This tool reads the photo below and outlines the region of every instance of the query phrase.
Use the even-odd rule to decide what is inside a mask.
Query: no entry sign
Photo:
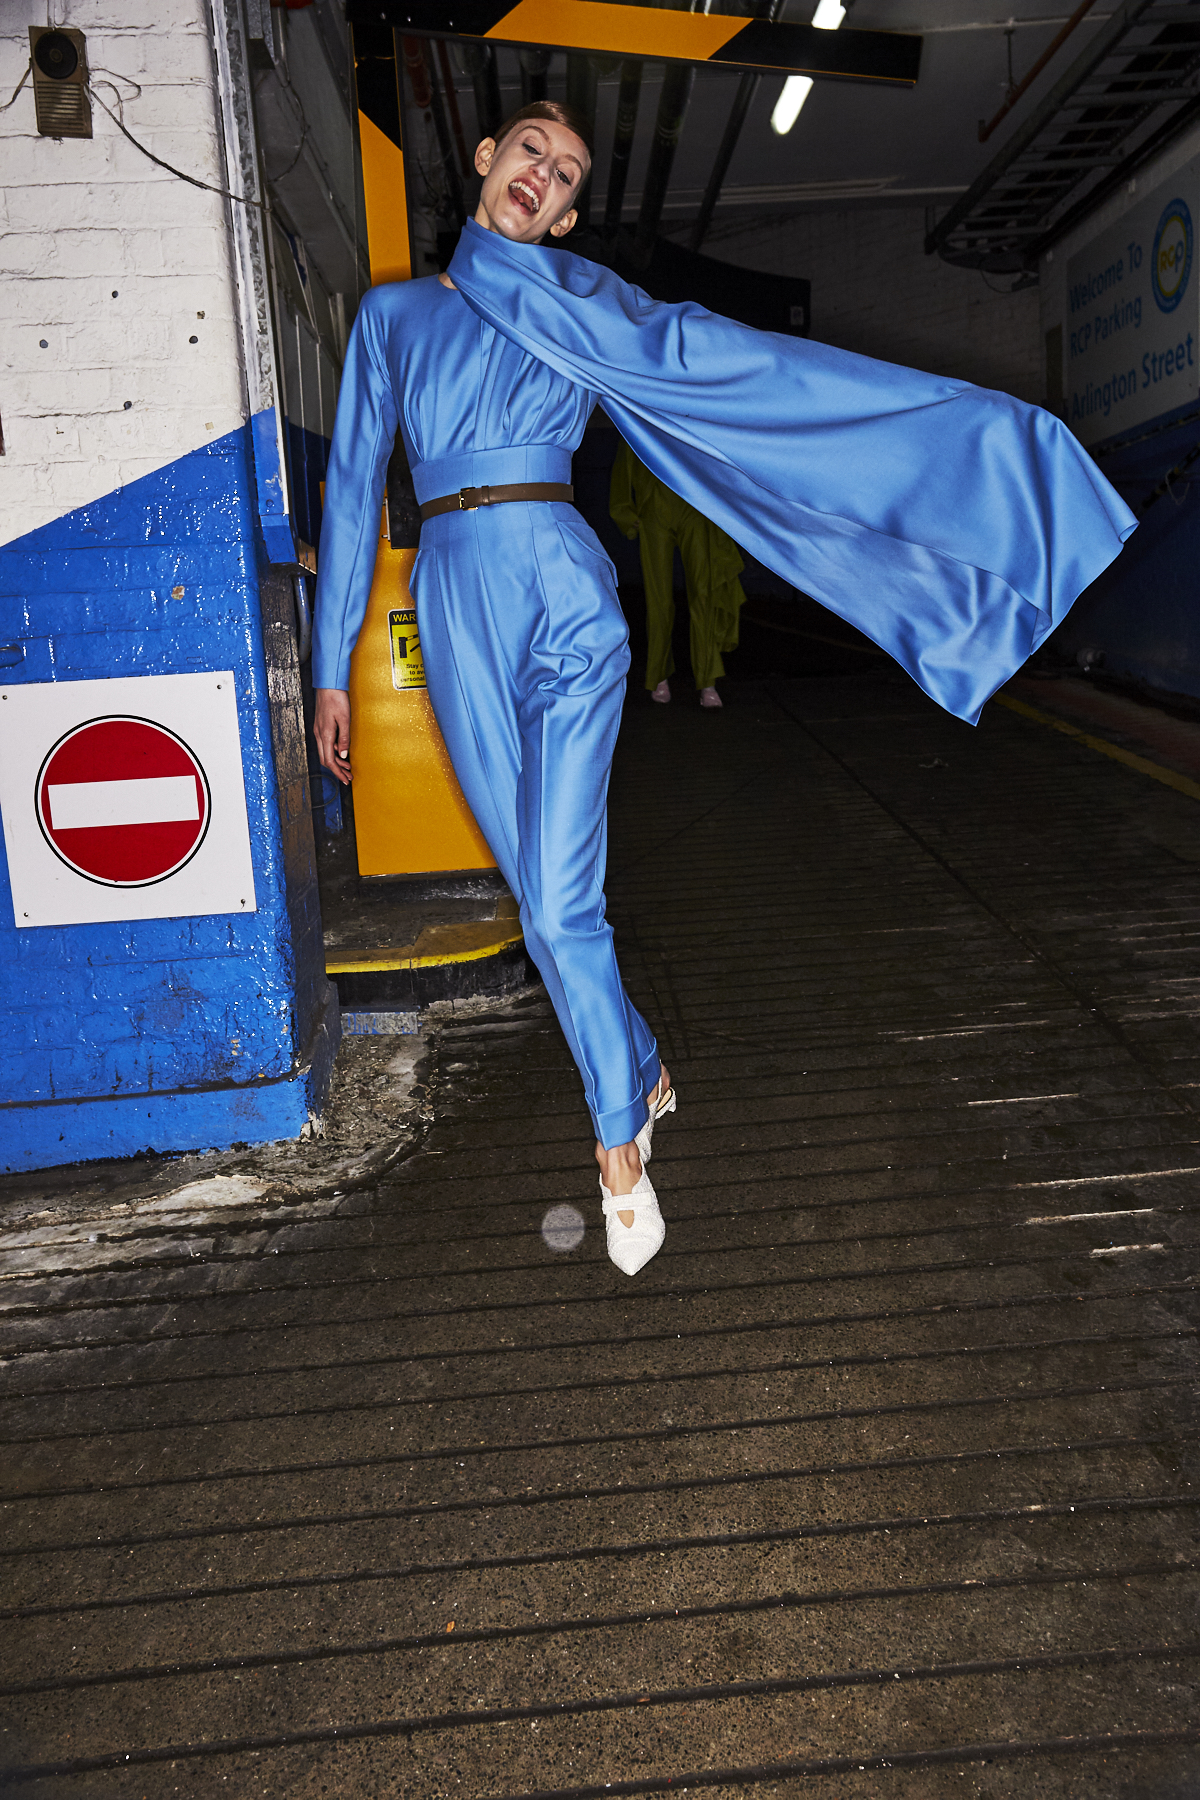
[[[233,673],[213,673],[40,684],[0,684],[0,806],[17,927],[255,911],[256,903]]]
[[[119,717],[89,720],[69,730],[46,756],[37,786],[37,816],[47,842],[64,863],[89,880],[116,886],[140,886],[161,881],[182,868],[200,847],[211,817],[209,786],[200,761],[184,741],[165,727],[146,719]]]

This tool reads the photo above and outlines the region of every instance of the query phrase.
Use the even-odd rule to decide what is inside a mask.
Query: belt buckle
[[[466,511],[478,510],[482,506],[488,504],[489,489],[485,487],[469,488],[465,487],[459,490],[458,496],[459,510]]]

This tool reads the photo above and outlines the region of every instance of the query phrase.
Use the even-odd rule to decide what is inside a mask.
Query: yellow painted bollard
[[[420,650],[418,620],[407,582],[417,551],[392,548],[387,535],[385,519],[366,616],[351,662],[350,683],[354,815],[360,875],[386,877],[494,868],[494,859],[462,794],[429,702]]]

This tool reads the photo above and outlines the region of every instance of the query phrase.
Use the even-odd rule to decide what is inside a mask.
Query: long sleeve
[[[563,252],[513,243],[469,222],[449,271],[470,307],[494,328],[559,372],[601,394],[606,410],[643,464],[762,562],[871,636],[946,709],[974,723],[985,701],[1015,671],[1115,556],[1137,522],[1070,433],[1052,415],[1006,396],[801,340],[752,330],[692,305],[658,304],[604,268]]]
[[[397,408],[386,367],[377,312],[369,292],[361,304],[349,343],[339,395],[324,498],[314,616],[312,668],[315,687],[348,688],[350,658],[366,612],[375,566],[387,463],[393,447],[397,428]]]

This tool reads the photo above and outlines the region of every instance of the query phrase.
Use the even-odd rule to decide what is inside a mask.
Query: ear
[[[486,176],[490,168],[496,149],[496,143],[494,139],[489,137],[482,140],[477,147],[474,159],[474,165],[477,172],[482,176]]]
[[[572,229],[577,220],[578,214],[574,208],[562,216],[550,229],[550,235],[554,237],[562,237]]]

